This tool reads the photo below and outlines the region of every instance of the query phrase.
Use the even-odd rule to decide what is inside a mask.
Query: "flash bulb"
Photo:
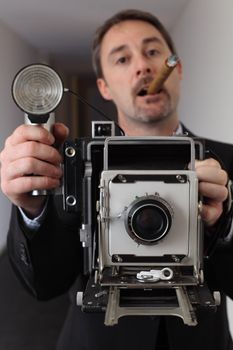
[[[45,115],[55,110],[62,98],[64,89],[63,87],[63,83],[60,77],[57,72],[53,70],[50,66],[43,64],[33,64],[25,67],[20,70],[16,75],[13,81],[12,86],[12,95],[15,102],[18,107],[24,112],[30,115]]]

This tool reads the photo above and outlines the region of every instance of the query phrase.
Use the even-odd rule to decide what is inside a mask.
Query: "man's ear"
[[[112,100],[112,97],[107,84],[106,81],[102,78],[98,78],[97,81],[97,85],[100,92],[100,93],[104,99],[108,100]]]

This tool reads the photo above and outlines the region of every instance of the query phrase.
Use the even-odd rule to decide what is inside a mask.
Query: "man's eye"
[[[152,57],[158,55],[159,53],[159,51],[155,49],[151,49],[147,51],[147,55]]]
[[[118,64],[123,64],[127,62],[127,57],[123,56],[123,57],[118,58],[116,62]]]

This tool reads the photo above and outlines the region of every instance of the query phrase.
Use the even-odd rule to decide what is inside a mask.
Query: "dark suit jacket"
[[[104,314],[84,314],[75,304],[75,294],[82,283],[82,249],[80,244],[78,231],[79,221],[77,217],[64,212],[59,201],[50,198],[47,217],[41,227],[36,233],[28,232],[22,222],[17,208],[13,207],[8,238],[8,250],[11,263],[17,275],[29,292],[39,299],[44,300],[54,297],[67,291],[71,286],[71,305],[58,346],[59,350],[126,350],[130,349],[139,350],[155,350],[160,320],[160,317],[124,317],[119,320],[119,324],[113,327],[104,327]],[[198,323],[196,327],[185,326],[182,320],[176,317],[163,317],[168,341],[172,350],[195,350],[204,348],[214,350],[233,350],[233,345],[229,331],[226,310],[225,296],[233,297],[233,242],[226,243],[219,241],[214,253],[205,264],[205,278],[211,290],[220,290],[222,295],[222,302],[216,313],[201,311],[198,315]],[[230,177],[233,178],[233,146],[208,140],[206,144],[223,163]],[[165,344],[158,348],[165,349]]]

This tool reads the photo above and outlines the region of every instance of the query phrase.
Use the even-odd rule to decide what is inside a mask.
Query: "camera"
[[[80,218],[80,225],[77,229],[83,248],[83,275],[87,281],[85,291],[77,291],[77,304],[81,305],[83,312],[105,312],[105,325],[116,325],[120,317],[142,315],[154,316],[161,315],[181,317],[185,324],[192,326],[197,324],[196,311],[201,307],[215,309],[219,301],[219,294],[210,292],[204,280],[203,226],[200,216],[202,201],[198,193],[198,181],[194,165],[195,159],[204,159],[204,143],[201,139],[191,138],[186,135],[166,137],[138,137],[116,136],[115,122],[94,121],[92,125],[92,137],[66,141],[64,145],[64,175],[62,189],[64,210],[69,213],[73,213]],[[60,102],[64,92],[70,92],[86,103],[81,96],[64,87],[59,75],[49,66],[41,64],[34,64],[25,67],[18,72],[12,84],[12,93],[15,103],[26,115],[26,123],[48,127],[54,122],[53,112]],[[48,195],[46,190],[32,191],[32,195]],[[89,104],[88,105],[108,119],[102,112]]]
[[[205,285],[203,267],[203,226],[200,216],[202,200],[198,193],[198,181],[195,170],[195,159],[203,159],[204,145],[203,140],[182,136],[160,137],[137,137],[115,136],[114,122],[93,122],[92,131],[92,138],[84,138],[66,142],[64,146],[64,210],[80,215],[81,223],[79,231],[84,253],[84,274],[88,279],[86,290],[77,292],[77,302],[84,312],[105,312],[105,325],[115,325],[120,317],[134,315],[171,315],[181,317],[186,325],[197,325],[196,309],[207,306],[213,309],[216,305],[216,299]]]

